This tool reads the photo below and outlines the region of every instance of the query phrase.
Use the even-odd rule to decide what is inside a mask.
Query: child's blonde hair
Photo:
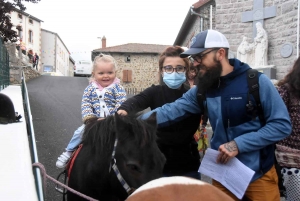
[[[115,71],[117,71],[117,64],[115,59],[110,55],[106,55],[101,53],[102,54],[100,54],[94,58],[92,71],[93,73],[95,71],[96,68],[98,63],[101,62],[103,62],[112,63],[114,67]],[[89,80],[90,82],[94,81],[94,75],[92,74]]]

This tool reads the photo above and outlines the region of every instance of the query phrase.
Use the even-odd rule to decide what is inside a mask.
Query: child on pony
[[[109,55],[105,55],[101,54],[101,55],[95,57],[93,64],[92,74],[89,85],[86,88],[83,93],[81,107],[83,124],[74,132],[73,136],[64,152],[59,156],[56,165],[59,168],[64,168],[69,160],[73,152],[78,146],[80,144],[82,135],[85,127],[85,123],[92,117],[96,116],[100,120],[104,118],[109,115],[113,115],[121,105],[126,99],[126,92],[124,88],[120,83],[120,80],[116,76],[117,66],[116,62],[113,57]]]

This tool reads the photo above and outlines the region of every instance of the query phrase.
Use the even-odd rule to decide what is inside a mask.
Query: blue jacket
[[[251,114],[247,114],[246,107],[248,99],[248,94],[247,71],[250,67],[236,59],[230,59],[229,62],[235,68],[232,72],[220,78],[220,84],[217,89],[209,90],[206,94],[206,102],[208,110],[208,117],[214,133],[211,139],[211,148],[217,150],[219,146],[230,141],[234,140],[238,147],[239,153],[236,157],[245,165],[255,171],[252,181],[259,178],[273,166],[274,162],[274,151],[271,145],[280,140],[290,135],[291,131],[291,127],[289,115],[285,105],[282,99],[274,86],[270,80],[266,75],[259,73],[259,90],[260,98],[266,123],[263,127],[258,117],[254,120],[252,120]],[[157,120],[158,126],[167,126],[187,117],[192,114],[203,113],[198,105],[197,96],[197,86],[187,92],[179,99],[172,103],[167,104],[148,113],[143,115],[142,118],[146,118],[153,112],[157,112]],[[253,103],[255,103],[253,97],[251,97]]]

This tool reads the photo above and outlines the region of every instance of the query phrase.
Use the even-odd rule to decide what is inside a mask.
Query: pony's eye
[[[127,167],[132,171],[139,171],[140,173],[138,166],[137,166],[133,164],[127,164]]]

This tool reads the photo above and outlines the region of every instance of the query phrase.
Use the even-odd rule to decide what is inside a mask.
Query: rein
[[[133,188],[131,188],[122,176],[117,166],[115,156],[116,149],[118,141],[117,137],[115,140],[113,151],[112,153],[112,157],[109,169],[109,173],[110,173],[112,168],[119,181],[125,190],[128,194],[129,195],[130,195],[136,190]]]
[[[40,163],[33,163],[32,166],[40,169],[42,174],[44,183],[43,187],[44,194],[46,191],[46,178],[50,179],[50,180],[58,185],[59,185],[71,192],[87,200],[92,201],[99,201],[95,199],[94,199],[79,192],[71,188],[48,175],[46,173],[45,167]],[[125,190],[128,194],[129,195],[130,195],[136,190],[133,188],[131,188],[122,176],[117,166],[115,156],[116,149],[118,141],[117,137],[114,144],[114,148],[112,153],[112,157],[109,169],[109,173],[110,173],[112,168],[119,181]],[[68,176],[70,176],[70,172],[67,173],[69,173]],[[80,148],[79,151],[81,148],[80,146]]]
[[[47,174],[46,173],[45,167],[40,163],[33,163],[32,166],[35,167],[39,168],[41,171],[41,173],[43,177],[44,184],[43,185],[43,190],[45,195],[46,193],[46,178],[50,179],[53,182],[61,186],[71,192],[81,197],[87,199],[85,200],[94,201],[99,201],[95,199],[81,193],[75,190],[60,182],[56,180]]]

